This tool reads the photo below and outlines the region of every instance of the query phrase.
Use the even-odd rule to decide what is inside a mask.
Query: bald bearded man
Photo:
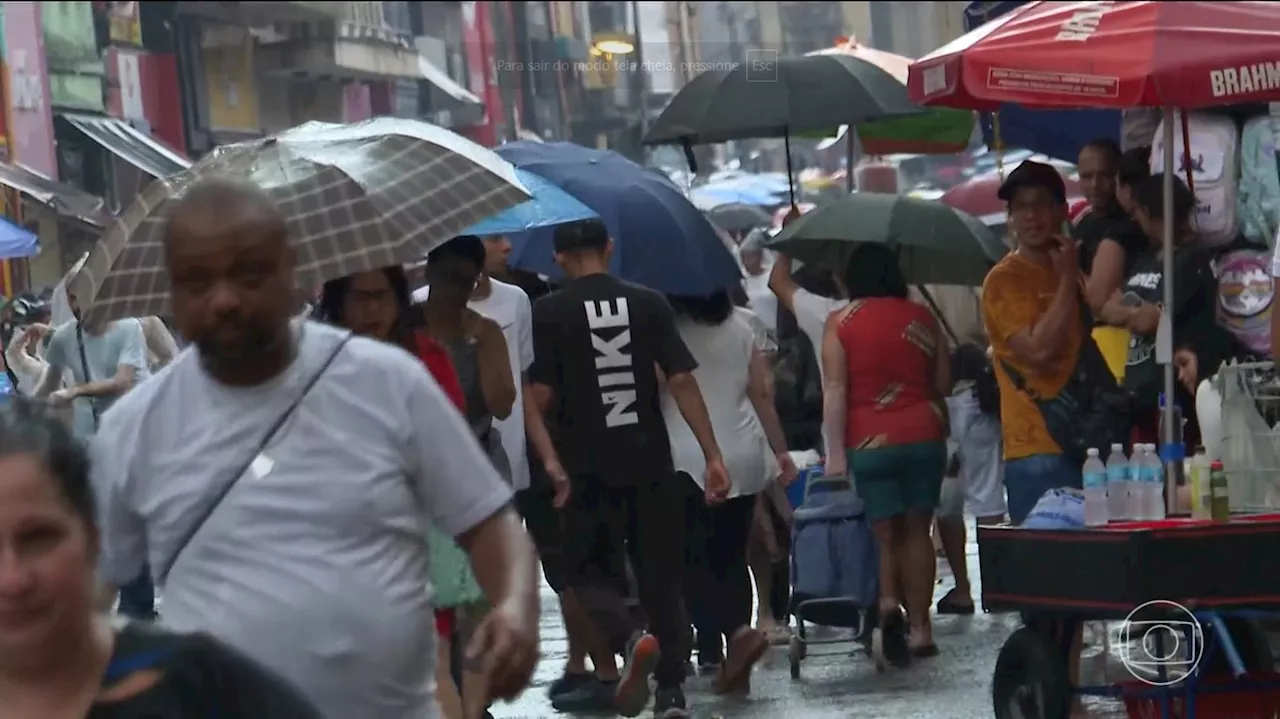
[[[101,575],[109,584],[132,579],[148,561],[164,594],[163,623],[175,629],[211,633],[288,678],[330,719],[420,719],[437,715],[430,689],[436,648],[427,570],[426,523],[430,521],[469,551],[477,579],[494,606],[469,648],[475,670],[486,673],[493,697],[510,698],[525,688],[537,658],[537,583],[534,551],[510,505],[511,495],[462,419],[419,361],[396,346],[350,336],[327,325],[290,319],[295,306],[294,257],[284,220],[271,200],[253,186],[219,179],[191,187],[170,220],[165,248],[176,326],[195,346],[107,412],[93,447],[93,469],[103,525]]]

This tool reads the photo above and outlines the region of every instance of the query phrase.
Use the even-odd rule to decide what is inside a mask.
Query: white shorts
[[[995,417],[981,413],[974,398],[970,394],[947,399],[952,433],[950,445],[954,446],[959,458],[959,478],[944,481],[941,500],[938,512],[939,516],[950,517],[963,515],[966,503],[969,513],[977,517],[1004,516],[1006,508],[1004,491],[1001,428]]]

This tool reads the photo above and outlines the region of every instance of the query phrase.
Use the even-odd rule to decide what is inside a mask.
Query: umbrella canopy
[[[610,270],[621,278],[670,294],[705,297],[742,279],[736,263],[709,220],[669,181],[646,170],[615,152],[594,150],[570,143],[534,143],[518,142],[498,146],[497,153],[519,168],[538,174],[583,202],[601,217],[614,243]],[[553,257],[553,234],[550,228],[544,228],[511,237],[513,266],[551,276],[561,275]]]
[[[707,144],[747,138],[783,137],[789,134],[830,130],[842,125],[920,112],[909,100],[903,84],[879,67],[856,57],[837,55],[820,56],[781,58],[765,63],[746,63],[731,70],[710,70],[696,77],[675,95],[643,139],[646,144]]]
[[[955,186],[941,196],[940,202],[981,219],[988,225],[1005,223],[1006,203],[998,198],[997,191],[1003,180],[998,173],[987,173]],[[1082,197],[1078,182],[1063,175],[1069,204]],[[998,222],[987,221],[992,217],[997,218]]]
[[[25,258],[34,256],[39,253],[39,240],[36,234],[3,218],[0,218],[0,259]]]
[[[728,232],[742,232],[758,227],[768,226],[772,219],[771,215],[757,206],[744,204],[730,204],[717,207],[709,211],[707,215],[716,226]]]
[[[698,187],[690,191],[689,196],[690,201],[699,209],[710,210],[723,205],[748,205],[760,207],[770,207],[782,204],[786,201],[784,197],[755,188],[717,184]]]
[[[993,111],[1002,101],[1033,106],[1128,108],[1142,106],[1168,106],[1187,109],[1280,100],[1280,84],[1274,76],[1275,49],[1280,42],[1280,4],[1265,2],[1035,2],[1019,7],[943,46],[911,66],[908,87],[912,99],[923,104]]]
[[[792,184],[788,175],[784,173],[751,174],[746,173],[721,181],[709,180],[708,184],[712,184],[753,190],[770,194],[779,195],[785,194],[790,191]]]
[[[981,285],[989,269],[1006,253],[1003,244],[976,218],[939,203],[882,193],[856,193],[803,215],[765,244],[809,264],[842,272],[858,242],[887,244],[897,250],[907,281],[912,284]]]
[[[99,241],[69,287],[88,308],[86,318],[91,321],[166,314],[170,285],[161,250],[170,216],[185,192],[204,177],[246,178],[263,188],[276,202],[287,223],[297,254],[297,281],[301,287],[314,288],[331,279],[414,260],[476,222],[530,199],[511,166],[491,151],[439,127],[415,120],[381,118],[353,125],[308,124],[273,137],[219,148],[188,170],[153,182]]]
[[[596,213],[575,198],[538,175],[522,170],[516,170],[516,175],[533,199],[495,215],[465,229],[460,234],[483,236],[511,234],[544,227],[597,217]]]
[[[857,125],[856,129],[863,153],[870,155],[885,155],[903,153],[926,154],[952,154],[964,151],[968,146],[975,122],[973,113],[949,108],[933,108],[917,115],[869,122]],[[808,55],[846,55],[866,61],[887,72],[905,87],[908,80],[911,60],[907,57],[865,46],[853,38],[848,38],[827,49],[816,51]],[[842,126],[838,137],[844,137],[847,128]]]

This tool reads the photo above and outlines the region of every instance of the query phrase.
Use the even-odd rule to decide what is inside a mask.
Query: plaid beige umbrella
[[[394,118],[380,118],[351,126],[311,122],[270,138],[220,147],[186,171],[154,181],[102,237],[69,287],[86,309],[86,321],[166,314],[171,284],[163,263],[162,243],[171,213],[186,190],[204,177],[226,176],[250,179],[270,193],[285,216],[298,257],[297,280],[300,288],[316,288],[329,279],[415,260],[470,225],[530,199],[511,165],[489,150],[441,128],[420,121]]]

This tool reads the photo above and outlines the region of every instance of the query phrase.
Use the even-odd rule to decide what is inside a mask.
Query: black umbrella
[[[673,98],[645,136],[645,144],[682,144],[694,172],[691,146],[752,138],[784,137],[787,141],[788,174],[790,178],[790,134],[832,130],[844,124],[852,125],[890,117],[919,113],[919,109],[909,101],[904,84],[888,72],[862,59],[845,55],[821,55],[763,60],[757,58],[731,70],[712,70],[697,76]]]
[[[734,233],[747,231],[757,227],[768,225],[772,220],[771,215],[759,207],[752,205],[737,203],[733,203],[715,207],[706,213],[714,224],[727,232]]]

